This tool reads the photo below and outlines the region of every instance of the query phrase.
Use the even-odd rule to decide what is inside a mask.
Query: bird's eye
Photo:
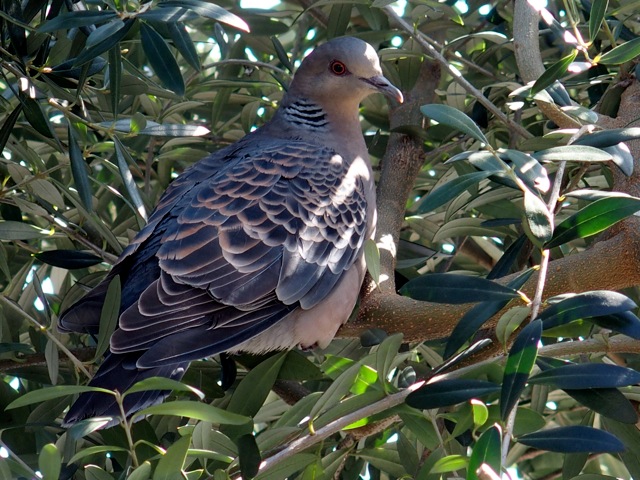
[[[330,71],[334,74],[340,76],[342,76],[348,73],[348,71],[344,63],[341,62],[337,60],[335,60],[331,62],[330,67]]]

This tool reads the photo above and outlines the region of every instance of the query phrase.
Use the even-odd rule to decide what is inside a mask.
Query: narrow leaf
[[[53,138],[54,136],[49,120],[45,115],[40,104],[36,100],[20,93],[19,98],[23,107],[23,111],[26,118],[30,125],[40,134],[48,138]]]
[[[566,161],[589,162],[603,162],[612,160],[611,155],[599,148],[586,145],[568,145],[564,146],[554,147],[536,152],[531,155],[539,161]]]
[[[60,475],[62,464],[62,456],[55,444],[49,443],[42,448],[38,457],[38,465],[41,475],[42,480],[58,480]]]
[[[482,325],[507,305],[510,300],[502,300],[500,301],[488,301],[482,302],[476,305],[463,315],[454,328],[447,342],[443,356],[446,359],[450,357],[473,335],[482,327]],[[506,286],[515,290],[522,287],[532,274],[534,270],[526,270]]]
[[[83,11],[77,11],[62,13],[47,21],[36,30],[41,33],[46,33],[58,30],[71,30],[71,29],[105,22],[113,19],[117,17],[117,13],[112,11],[104,11],[87,10]]]
[[[553,218],[547,206],[540,197],[527,189],[524,190],[524,198],[525,216],[528,236],[533,243],[541,247],[553,237],[554,229]]]
[[[18,103],[12,111],[6,118],[4,122],[0,128],[0,152],[4,151],[5,146],[10,136],[13,132],[13,129],[22,111],[23,107],[21,103]]]
[[[73,395],[77,393],[92,392],[100,392],[112,395],[114,394],[112,391],[96,387],[82,386],[55,386],[29,392],[21,396],[9,404],[6,408],[8,410],[30,405],[65,396]]]
[[[174,45],[183,57],[196,71],[200,71],[200,61],[192,39],[189,35],[185,27],[182,23],[174,22],[168,22],[166,25]]]
[[[122,61],[119,42],[115,46],[110,49],[108,57],[109,61],[109,90],[113,115],[116,120],[119,112],[119,105],[121,93],[122,67]]]
[[[145,219],[147,218],[146,210],[138,189],[128,165],[127,159],[131,159],[129,155],[126,151],[120,140],[116,137],[113,137],[118,168],[129,196],[138,214]]]
[[[203,126],[193,125],[171,124],[156,124],[145,127],[138,133],[142,135],[178,137],[183,136],[203,136],[208,134],[210,130]]]
[[[479,480],[478,469],[484,464],[488,465],[496,472],[501,472],[501,434],[498,427],[494,426],[483,432],[474,445],[469,461],[466,480]]]
[[[572,364],[546,370],[530,378],[528,383],[534,383],[551,384],[564,390],[571,389],[602,388],[614,388],[632,385],[640,382],[640,373],[632,369],[618,366],[617,365],[585,363],[586,364]]]
[[[8,221],[0,221],[0,240],[26,240],[42,238],[47,236],[52,232],[40,229],[32,225],[18,221],[6,220]]]
[[[87,166],[81,151],[75,131],[69,121],[68,130],[69,156],[73,179],[80,198],[86,210],[90,213],[93,211],[92,198],[92,192],[87,171]]]
[[[191,435],[185,435],[172,444],[160,458],[154,472],[153,480],[174,480],[178,478],[184,478],[182,470],[186,459],[188,450],[191,442]]]
[[[634,38],[634,39],[616,47],[603,55],[598,59],[596,56],[596,61],[601,64],[608,65],[617,65],[631,61],[640,55],[640,38]]]
[[[546,308],[537,318],[543,322],[543,329],[549,329],[579,319],[622,313],[637,308],[636,304],[626,296],[618,292],[601,290],[599,291],[591,291],[573,295],[565,299]]]
[[[439,123],[447,125],[464,133],[489,146],[489,143],[487,139],[474,121],[469,118],[468,116],[456,109],[446,105],[434,104],[420,106],[420,110],[423,115]]]
[[[243,19],[214,4],[198,0],[167,0],[159,3],[159,7],[171,6],[178,7],[183,7],[191,10],[205,17],[213,19],[231,26],[243,31],[249,32],[249,27]]]
[[[124,392],[123,396],[138,392],[157,390],[165,390],[180,391],[192,393],[202,400],[204,399],[205,395],[199,390],[195,388],[178,381],[163,377],[151,377],[136,383],[130,388]]]
[[[245,416],[236,414],[204,403],[189,401],[174,401],[148,407],[136,413],[135,417],[143,417],[147,415],[168,415],[184,417],[205,421],[217,424],[242,425],[250,422],[250,418]]]
[[[593,453],[615,453],[624,451],[624,446],[621,441],[611,434],[602,430],[584,426],[568,426],[545,430],[520,436],[517,440],[521,444],[542,450],[566,453],[588,452]]]
[[[449,379],[426,384],[410,394],[405,401],[409,406],[420,409],[433,409],[453,405],[464,402],[473,398],[479,398],[496,393],[500,390],[500,386],[493,383],[482,380],[468,379]]]
[[[34,257],[47,264],[67,269],[73,269],[86,268],[102,262],[101,258],[93,254],[87,252],[72,250],[62,250],[54,250],[46,251],[34,254]]]
[[[103,39],[90,47],[84,49],[80,55],[74,60],[74,66],[79,66],[91,61],[100,55],[114,47],[120,42],[129,31],[135,22],[135,19],[129,19],[123,22],[118,19],[114,25],[113,31],[106,32],[102,31],[103,34],[109,33],[109,35],[105,35]],[[120,28],[116,29],[114,28],[118,25]],[[94,34],[97,30],[91,33]]]
[[[556,227],[553,237],[547,244],[545,248],[552,248],[561,245],[578,238],[583,238],[591,236],[601,232],[629,216],[640,210],[640,198],[630,197],[610,197],[597,200],[586,206],[570,217],[566,219]]]
[[[427,274],[407,282],[400,290],[400,293],[415,299],[439,303],[460,304],[482,301],[490,301],[507,300],[520,297],[519,293],[513,289],[483,278],[464,275],[450,274]]]
[[[640,139],[640,127],[628,127],[626,128],[612,129],[600,131],[584,135],[576,140],[573,145],[584,145],[599,148],[607,147],[619,144],[619,143],[632,140]]]
[[[550,86],[557,80],[565,74],[569,66],[575,59],[578,52],[574,49],[570,54],[562,58],[547,68],[543,74],[537,79],[531,89],[531,96],[532,96]]]
[[[607,10],[609,2],[608,0],[593,0],[591,3],[591,9],[589,13],[589,38],[592,43],[595,40],[598,34]]]
[[[238,438],[237,442],[238,446],[240,469],[243,478],[253,478],[257,475],[262,460],[260,451],[256,442],[256,437],[252,434],[245,434]]]
[[[380,282],[381,267],[380,258],[380,253],[378,247],[374,239],[368,239],[365,243],[364,250],[365,260],[367,269],[376,285]]]
[[[452,180],[430,192],[425,199],[419,206],[416,213],[421,214],[433,211],[459,195],[471,187],[478,184],[481,180],[500,172],[496,170],[490,170],[488,171],[480,171],[462,175]]]
[[[640,340],[640,320],[636,315],[629,311],[589,318],[589,321],[601,327],[606,328],[621,333],[637,340]]]
[[[530,373],[534,365],[542,332],[542,321],[535,320],[522,329],[516,338],[511,348],[506,362],[500,400],[500,409],[501,419],[505,421],[512,409],[517,405],[520,395],[524,389]]]
[[[98,337],[95,356],[95,359],[101,358],[109,347],[110,339],[118,324],[118,320],[121,302],[121,284],[119,275],[116,275],[109,284],[101,312]]]
[[[550,189],[550,181],[546,169],[532,156],[516,150],[509,149],[505,152],[507,156],[513,163],[515,167],[515,172],[532,190],[536,190],[545,193]]]
[[[611,155],[613,161],[616,165],[625,175],[629,177],[633,174],[634,166],[634,159],[628,146],[624,143],[618,143],[620,144],[602,148],[602,150]]]
[[[151,66],[163,85],[168,89],[181,96],[184,95],[185,89],[184,81],[178,65],[170,49],[161,35],[156,32],[153,28],[146,23],[141,22],[141,39],[143,48]]]

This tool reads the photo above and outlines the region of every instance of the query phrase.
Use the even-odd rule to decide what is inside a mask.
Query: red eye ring
[[[346,66],[343,62],[337,60],[333,60],[330,64],[329,68],[332,73],[336,75],[341,76],[348,74],[348,70]]]

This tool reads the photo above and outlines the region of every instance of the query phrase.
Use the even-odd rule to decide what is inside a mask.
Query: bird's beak
[[[403,103],[404,98],[402,92],[392,84],[384,76],[381,75],[368,78],[362,78],[363,82],[367,83],[373,87],[378,91],[388,97],[394,99],[400,103]]]

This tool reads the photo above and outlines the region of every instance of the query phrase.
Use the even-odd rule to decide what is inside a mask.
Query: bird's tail
[[[158,376],[178,380],[182,378],[189,364],[185,362],[176,364],[144,369],[136,368],[136,362],[139,354],[135,352],[121,355],[109,353],[105,358],[99,371],[90,382],[89,385],[123,393],[136,383],[145,379]],[[100,392],[87,392],[81,394],[70,408],[63,421],[63,427],[70,427],[82,420],[95,417],[111,417],[112,420],[101,428],[104,428],[118,424],[122,419],[120,408],[116,401],[115,396]],[[131,394],[126,396],[123,405],[127,419],[139,411],[150,406],[161,402],[171,391],[150,390]]]

